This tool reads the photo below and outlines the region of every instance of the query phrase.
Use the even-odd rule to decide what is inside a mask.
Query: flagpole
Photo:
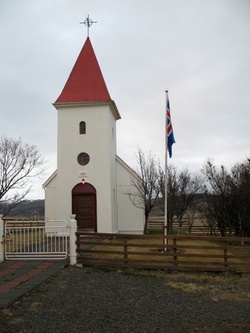
[[[166,236],[168,235],[168,231],[167,210],[167,188],[168,170],[168,156],[167,158],[168,150],[168,138],[167,127],[168,123],[167,114],[168,93],[168,90],[165,90],[166,94],[165,113],[165,207],[164,226],[164,236]],[[167,248],[166,248],[168,241],[167,243],[167,238],[164,238],[164,245],[165,247],[164,249],[166,252]]]

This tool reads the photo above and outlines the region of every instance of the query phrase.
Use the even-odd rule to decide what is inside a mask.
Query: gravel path
[[[164,278],[120,273],[116,271],[106,271],[86,269],[75,267],[68,267],[59,272],[56,276],[49,279],[30,293],[25,295],[17,302],[2,310],[0,314],[0,333],[8,332],[19,333],[31,332],[38,333],[43,332],[50,333],[57,332],[61,333],[65,332],[110,333],[152,333],[191,333],[195,332],[204,333],[242,333],[250,332],[250,299],[219,300],[215,300],[211,297],[212,285],[208,292],[203,290],[190,293],[174,290]],[[169,276],[168,281],[175,279],[175,275]],[[246,291],[250,297],[250,290],[247,286]],[[208,282],[202,282],[207,287]]]

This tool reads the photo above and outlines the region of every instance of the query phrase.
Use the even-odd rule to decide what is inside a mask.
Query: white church
[[[70,214],[76,214],[77,225],[79,230],[90,232],[125,233],[138,234],[143,233],[144,221],[144,211],[134,206],[126,193],[131,192],[131,179],[138,176],[116,153],[116,121],[121,118],[120,114],[115,103],[111,98],[107,88],[89,37],[88,36],[60,95],[53,105],[57,110],[58,117],[57,126],[57,169],[46,181],[43,185],[45,192],[45,220],[69,220]]]

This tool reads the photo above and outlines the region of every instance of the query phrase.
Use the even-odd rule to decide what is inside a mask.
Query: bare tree
[[[250,160],[248,159],[243,163],[238,163],[233,166],[231,170],[231,185],[232,203],[233,203],[232,207],[234,215],[234,219],[238,222],[234,224],[235,234],[241,236],[250,236]]]
[[[178,221],[179,225],[179,233],[183,224],[183,220],[184,214],[186,214],[189,208],[194,209],[195,201],[196,196],[202,187],[203,180],[201,176],[195,175],[191,175],[188,169],[184,169],[179,172],[175,166],[171,165],[168,168],[167,191],[167,212],[168,228],[171,233],[174,219],[175,217]],[[159,204],[161,205],[161,209],[165,212],[165,175],[162,169],[160,175],[160,196],[164,200],[159,200]]]
[[[137,207],[144,210],[145,217],[144,232],[145,234],[147,231],[149,214],[152,209],[155,205],[157,201],[159,193],[158,179],[158,175],[159,165],[155,160],[150,152],[147,158],[139,147],[136,155],[137,161],[137,166],[136,171],[139,176],[136,180],[136,178],[131,179],[131,183],[133,190],[127,193],[132,203]]]
[[[212,160],[210,158],[206,163],[202,170],[206,177],[207,181],[207,185],[205,191],[206,206],[204,211],[209,225],[211,224],[216,226],[222,236],[230,235],[241,236],[250,235],[250,166],[249,161],[235,164],[229,172],[223,165],[219,168],[216,168]]]
[[[1,137],[0,142],[0,204],[4,202],[8,212],[15,206],[24,199],[27,194],[31,191],[32,187],[31,181],[40,175],[44,172],[44,161],[37,148],[33,145],[23,144],[21,139],[17,140],[5,137]]]

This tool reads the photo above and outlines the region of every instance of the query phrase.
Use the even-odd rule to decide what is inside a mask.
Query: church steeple
[[[60,95],[56,101],[54,105],[61,104],[69,103],[90,102],[97,102],[112,101],[107,88],[100,68],[91,43],[88,36],[84,45],[78,57],[74,66],[64,87]]]
[[[142,211],[134,206],[124,193],[131,187],[130,180],[137,177],[132,171],[116,154],[116,121],[121,118],[115,103],[110,96],[89,38],[88,36],[65,85],[54,105],[57,110],[57,171],[45,182],[45,215],[48,220],[66,221],[71,214],[76,214],[78,228],[86,231],[113,233],[119,232],[124,233],[132,231],[136,233],[141,233],[144,223]],[[86,22],[89,29],[91,22],[88,17]]]

